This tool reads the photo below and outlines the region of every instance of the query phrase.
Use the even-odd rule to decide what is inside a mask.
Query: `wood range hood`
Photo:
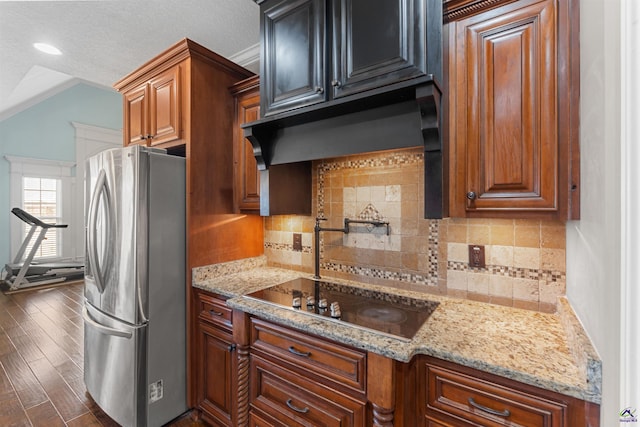
[[[261,119],[243,125],[243,134],[251,142],[260,173],[261,187],[261,215],[263,192],[269,199],[270,193],[262,184],[283,173],[275,171],[282,165],[306,164],[309,171],[311,161],[357,154],[422,146],[424,150],[425,176],[425,218],[441,218],[446,215],[444,149],[441,135],[442,29],[442,2],[429,0],[402,0],[394,2],[383,2],[373,10],[367,2],[350,0],[328,2],[323,0],[303,1],[283,1],[255,0],[260,6],[261,19],[260,98]]]
[[[269,169],[274,166],[363,153],[423,146],[425,169],[425,218],[441,218],[447,214],[444,186],[444,153],[441,132],[441,90],[433,74],[378,90],[366,92],[343,99],[333,100],[310,107],[268,117],[243,125],[244,136],[251,142],[261,175],[261,182],[269,181]]]

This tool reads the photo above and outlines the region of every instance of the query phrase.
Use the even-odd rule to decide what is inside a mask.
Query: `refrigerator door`
[[[91,158],[87,162],[85,181],[86,254],[85,259],[85,297],[90,304],[107,314],[134,325],[142,324],[148,320],[147,307],[147,237],[149,156],[147,151],[138,146],[126,147],[128,148],[107,150]]]
[[[116,320],[103,314],[89,304],[85,304],[83,313],[84,319],[85,348],[84,365],[84,380],[88,391],[97,404],[112,418],[123,426],[145,426],[147,421],[145,376],[146,342],[147,326],[133,326]]]

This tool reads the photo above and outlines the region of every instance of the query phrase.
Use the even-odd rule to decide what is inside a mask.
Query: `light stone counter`
[[[311,277],[309,274],[266,266],[265,257],[249,259],[193,269],[193,286],[228,297],[228,306],[269,320],[407,363],[415,354],[425,354],[595,403],[601,402],[601,362],[566,299],[560,301],[558,313],[548,314],[477,302],[329,278],[323,280],[379,291],[440,302],[436,309],[410,342],[327,318],[307,314],[245,297],[246,294],[300,277]]]

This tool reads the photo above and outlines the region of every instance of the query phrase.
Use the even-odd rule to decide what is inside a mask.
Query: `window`
[[[73,174],[74,163],[69,162],[8,156],[4,155],[5,159],[10,162],[10,208],[19,207],[46,223],[55,223],[70,224],[71,214],[71,197],[75,189]],[[53,260],[71,259],[71,245],[74,240],[69,228],[49,229],[34,258]],[[13,261],[29,230],[30,226],[10,213],[1,213],[10,217],[11,235],[11,262]],[[32,237],[31,242],[35,242],[37,235]]]
[[[51,178],[29,177],[24,176],[22,179],[22,209],[46,223],[58,223],[62,222],[59,214],[62,210],[60,204],[61,199],[60,194],[61,180]],[[61,237],[60,229],[53,228],[48,230],[43,241],[34,256],[35,259],[40,258],[61,257],[61,248],[59,244]],[[23,227],[24,233],[22,237],[24,239],[32,227],[23,222]],[[35,234],[27,248],[26,254],[30,252],[38,234]]]

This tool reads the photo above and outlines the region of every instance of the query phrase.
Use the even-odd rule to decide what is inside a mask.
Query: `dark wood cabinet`
[[[261,74],[262,78],[261,103],[263,114],[267,115],[325,101],[325,80],[326,46],[325,37],[326,15],[326,0],[272,0],[261,5],[262,52],[261,57]]]
[[[333,99],[409,79],[426,75],[426,60],[427,50],[425,32],[425,5],[423,0],[400,0],[377,2],[374,8],[369,0],[332,0],[332,71],[329,82]]]
[[[228,426],[234,425],[234,385],[236,381],[235,344],[233,344],[231,311],[226,307],[225,300],[215,295],[202,292],[196,293],[198,314],[196,340],[197,356],[195,381],[196,385],[196,403],[204,420],[213,425]]]
[[[426,356],[418,356],[417,371],[418,396],[420,416],[425,427],[434,426],[456,427],[461,426],[515,426],[530,427],[545,426],[552,427],[598,425],[599,421],[593,416],[598,413],[596,405],[472,369]]]
[[[574,219],[578,217],[578,199],[577,106],[571,103],[578,89],[577,63],[571,59],[577,57],[577,46],[571,45],[577,33],[575,15],[578,2],[547,0],[520,0],[469,15],[447,24],[444,31],[447,84],[450,157],[450,216],[499,216],[554,219]]]
[[[261,3],[262,54],[261,59],[263,86],[261,90],[263,117],[374,89],[426,75],[428,54],[439,55],[426,49],[427,35],[428,3],[424,0],[400,0],[381,2],[374,7],[366,0],[268,0]]]

